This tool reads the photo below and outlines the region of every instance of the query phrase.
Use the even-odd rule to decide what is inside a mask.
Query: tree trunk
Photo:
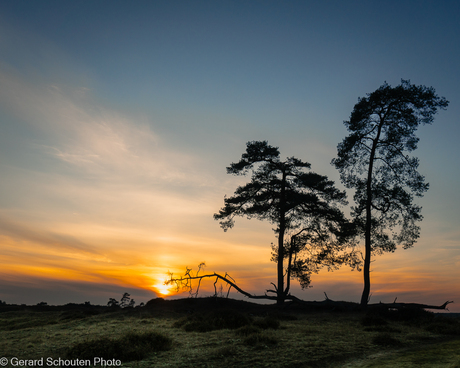
[[[278,282],[277,289],[277,304],[282,305],[285,299],[284,280],[284,235],[286,228],[285,210],[286,180],[286,172],[283,168],[282,180],[282,184],[280,196],[279,231],[278,238],[278,252],[277,275]]]
[[[382,117],[381,117],[377,133],[372,145],[369,161],[368,176],[366,186],[366,212],[365,235],[365,256],[363,269],[364,283],[364,287],[361,299],[361,306],[366,307],[369,301],[370,289],[370,275],[371,253],[372,249],[371,244],[372,216],[372,178],[375,155],[383,124],[384,121]]]
[[[371,235],[372,215],[371,211],[372,195],[372,178],[373,162],[375,154],[376,145],[376,141],[374,141],[370,157],[368,172],[367,185],[366,212],[365,235],[365,254],[363,270],[364,284],[364,288],[362,293],[361,302],[361,306],[366,307],[369,300],[370,290],[370,274],[371,252]]]

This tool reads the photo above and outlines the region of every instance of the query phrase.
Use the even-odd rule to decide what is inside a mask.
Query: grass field
[[[458,318],[446,317],[425,312],[367,312],[309,311],[291,307],[281,310],[275,307],[225,299],[200,298],[171,301],[154,300],[144,307],[120,309],[83,305],[56,307],[12,307],[4,306],[0,308],[0,359],[0,364],[7,367],[28,366],[104,366],[141,367],[443,367],[460,368],[460,322]]]

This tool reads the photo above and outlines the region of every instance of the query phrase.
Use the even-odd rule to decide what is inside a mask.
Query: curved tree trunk
[[[284,280],[284,235],[286,228],[286,215],[285,211],[286,203],[286,172],[284,168],[282,174],[282,184],[280,196],[280,204],[279,223],[278,246],[277,280],[278,282],[277,289],[277,304],[282,305],[285,299]]]
[[[379,141],[382,127],[384,121],[384,117],[380,117],[380,122],[378,127],[377,134],[373,142],[370,154],[366,190],[366,213],[365,236],[365,256],[363,269],[364,283],[364,287],[361,299],[361,306],[366,307],[369,301],[370,289],[370,275],[371,253],[372,249],[371,244],[372,216],[372,179],[374,162],[377,145]]]

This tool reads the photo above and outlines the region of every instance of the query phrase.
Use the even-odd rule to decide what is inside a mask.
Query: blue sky
[[[101,303],[128,289],[139,300],[153,298],[167,270],[179,271],[204,260],[215,271],[229,272],[254,293],[263,291],[275,277],[275,264],[270,262],[270,244],[274,239],[270,224],[241,220],[226,234],[211,217],[223,205],[223,198],[245,180],[225,175],[225,167],[239,158],[249,140],[265,140],[280,148],[282,156],[295,156],[311,163],[313,170],[338,182],[340,178],[330,162],[346,132],[342,122],[347,120],[358,98],[375,90],[386,81],[395,86],[402,79],[432,87],[451,102],[447,110],[439,112],[433,125],[419,128],[420,171],[432,186],[421,202],[424,216],[421,238],[413,249],[379,257],[374,264],[374,298],[439,302],[460,297],[458,284],[460,260],[458,140],[460,40],[458,1],[134,1],[25,1],[0,3],[0,219],[1,265],[0,299],[10,302],[36,303],[40,296],[52,303],[92,301]],[[306,299],[321,299],[325,290],[332,299],[358,300],[362,288],[361,274],[344,269],[334,273],[323,272],[313,278],[313,288],[298,295]]]

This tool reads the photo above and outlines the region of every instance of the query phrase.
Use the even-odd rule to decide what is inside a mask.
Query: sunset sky
[[[386,82],[396,86],[403,77],[418,85],[432,86],[451,102],[447,110],[438,113],[432,126],[423,126],[418,130],[420,170],[430,184],[430,189],[418,203],[423,206],[420,239],[413,248],[374,258],[371,277],[371,302],[418,302],[440,304],[453,299],[450,310],[460,312],[460,122],[460,2],[456,0],[412,1],[59,1],[0,1],[0,301],[33,304],[46,300],[49,304],[80,303],[106,304],[109,298],[119,298],[127,290],[138,303],[169,293],[162,285],[169,271],[178,274],[205,261],[209,272],[229,273],[247,292],[262,294],[276,279],[276,264],[270,261],[271,243],[276,241],[271,224],[238,218],[234,228],[224,233],[212,216],[223,206],[223,198],[249,178],[226,175],[226,166],[239,160],[248,140],[266,140],[280,149],[282,157],[293,156],[311,163],[313,171],[327,176],[341,186],[338,173],[330,163],[347,132],[342,122],[348,119],[356,101]],[[292,293],[305,300],[323,300],[325,291],[330,299],[359,301],[362,290],[362,273],[343,268],[335,272],[323,271],[312,277],[312,288],[302,291],[297,285]]]

